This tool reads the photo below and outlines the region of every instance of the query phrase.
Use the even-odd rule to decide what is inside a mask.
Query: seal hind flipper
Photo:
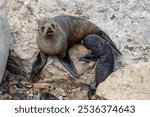
[[[44,67],[46,65],[47,61],[47,57],[44,53],[40,52],[39,52],[37,56],[32,65],[32,69],[30,78],[32,81],[36,81],[36,77]]]
[[[65,57],[63,58],[59,58],[59,60],[64,67],[71,73],[74,77],[79,78],[79,75],[76,68],[75,67],[75,66],[72,60],[69,55],[68,51],[67,50]]]
[[[112,48],[113,46],[113,48],[116,52],[116,54],[118,54],[122,56],[123,56],[121,52],[119,51],[117,47],[107,34],[101,30],[98,35],[103,39],[109,42],[111,46]]]
[[[96,91],[96,87],[92,87],[88,92],[88,94],[87,94],[89,98],[94,95],[95,95]]]
[[[110,44],[112,48],[113,46],[113,48],[116,52],[116,54],[118,54],[122,56],[123,56],[121,52],[118,50],[116,46],[111,39],[107,40],[109,39],[105,38],[102,37],[103,39],[108,41]]]

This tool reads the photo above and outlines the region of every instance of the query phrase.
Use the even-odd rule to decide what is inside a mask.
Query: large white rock
[[[150,62],[146,62],[144,63],[140,63],[138,64],[125,67],[111,74],[103,83],[99,84],[98,89],[97,87],[96,95],[100,97],[103,97],[107,99],[150,99]]]
[[[9,24],[6,16],[1,10],[0,12],[0,82],[1,82],[5,69],[6,65],[9,52],[9,47],[10,37],[10,33]]]

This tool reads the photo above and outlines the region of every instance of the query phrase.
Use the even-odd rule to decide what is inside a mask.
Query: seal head
[[[83,40],[82,40],[81,44],[83,44],[87,49],[91,50],[97,59],[101,57],[101,54],[102,56],[105,52],[106,49],[107,51],[107,48],[111,47],[109,46],[109,47],[105,45],[111,45],[109,43],[109,42],[103,39],[100,39],[100,37],[98,35],[92,34],[90,35],[89,35]],[[103,49],[104,51],[102,51]]]
[[[42,21],[39,25],[38,29],[37,44],[40,50],[41,51],[46,54],[52,56],[50,55],[55,55],[61,57],[59,58],[63,58],[65,56],[67,45],[67,41],[66,36],[64,32],[61,28],[55,21],[51,20],[44,20],[46,21]]]

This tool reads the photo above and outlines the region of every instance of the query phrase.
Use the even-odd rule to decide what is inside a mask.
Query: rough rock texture
[[[86,95],[89,87],[94,79],[94,70],[92,70],[94,63],[84,63],[78,61],[79,57],[87,52],[85,48],[81,46],[75,46],[70,52],[71,56],[75,63],[80,76],[79,80],[73,78],[60,63],[56,57],[50,57],[47,64],[41,73],[39,77],[40,80],[38,86],[40,87],[33,87],[38,85],[32,83],[28,81],[32,63],[36,56],[39,51],[37,47],[36,40],[38,21],[46,17],[51,17],[59,15],[73,15],[86,18],[91,21],[97,25],[108,34],[120,50],[124,55],[125,61],[129,64],[141,62],[146,62],[150,61],[150,41],[149,37],[150,33],[149,26],[150,28],[150,18],[149,14],[150,10],[150,0],[129,0],[131,1],[123,0],[85,0],[10,0],[2,0],[0,3],[0,9],[4,10],[8,16],[9,21],[11,29],[12,38],[11,39],[11,50],[10,57],[14,59],[12,61],[9,61],[9,67],[7,67],[8,71],[6,71],[5,75],[1,84],[1,88],[0,93],[4,95],[4,99],[37,99],[38,92],[41,86],[46,89],[60,99],[88,99]],[[46,82],[46,86],[44,85]]]
[[[102,97],[108,99],[150,99],[150,62],[144,62],[146,63],[141,63],[129,66],[122,68],[115,72],[110,75],[103,83],[99,84],[98,89],[97,87],[96,95],[100,97]]]

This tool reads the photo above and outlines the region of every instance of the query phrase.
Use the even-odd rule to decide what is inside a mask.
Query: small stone
[[[115,17],[115,16],[114,13],[110,18],[112,21]]]
[[[19,84],[19,81],[15,80],[14,81],[13,79],[12,84],[15,85]]]
[[[23,99],[24,95],[20,93],[14,93],[12,96],[13,100],[19,100]]]
[[[33,88],[42,89],[49,85],[48,83],[34,83],[33,86]]]
[[[15,76],[11,73],[10,72],[6,78],[7,80],[11,82],[12,80],[13,82],[14,77]]]
[[[0,100],[4,100],[6,98],[2,95],[0,95]]]
[[[23,88],[23,84],[20,84],[20,83],[16,85],[18,88]]]
[[[34,86],[31,84],[29,84],[24,87],[28,88],[32,88]]]

